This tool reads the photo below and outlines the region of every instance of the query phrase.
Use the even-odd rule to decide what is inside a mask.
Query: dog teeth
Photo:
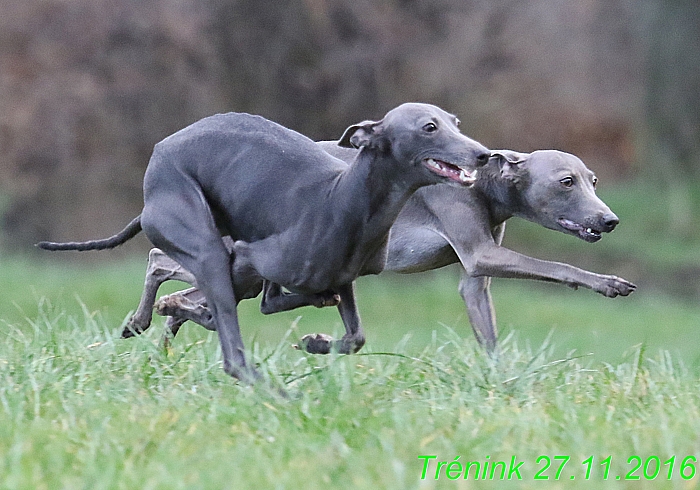
[[[586,231],[587,233],[592,234],[593,232],[591,228],[587,228]]]
[[[441,169],[441,165],[440,165],[433,159],[431,158],[427,160],[427,163],[431,166],[437,169]]]
[[[461,182],[466,183],[472,182],[475,180],[476,172],[477,171],[475,171],[471,173],[467,172],[465,169],[461,169],[459,174],[459,178]]]

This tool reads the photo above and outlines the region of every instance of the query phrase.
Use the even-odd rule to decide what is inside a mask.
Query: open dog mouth
[[[469,171],[465,169],[449,163],[431,158],[427,158],[422,161],[423,165],[436,174],[450,179],[463,185],[469,186],[473,185],[476,179],[477,170]]]
[[[596,242],[602,238],[602,232],[589,227],[587,227],[564,218],[560,218],[558,221],[559,225],[565,229],[575,234],[580,238],[587,242],[591,243]]]

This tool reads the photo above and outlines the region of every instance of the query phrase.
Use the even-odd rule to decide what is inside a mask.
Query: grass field
[[[343,329],[335,309],[305,309],[269,316],[259,314],[257,300],[243,302],[239,311],[246,346],[268,380],[254,387],[241,386],[222,372],[217,336],[193,325],[185,326],[169,351],[159,348],[162,318],[142,337],[119,340],[121,327],[138,302],[146,261],[108,256],[65,262],[50,256],[0,257],[0,331],[0,489],[176,489],[180,488],[281,489],[349,488],[372,489],[501,488],[696,488],[700,479],[700,412],[699,387],[700,359],[698,255],[700,191],[691,189],[665,206],[647,204],[655,188],[643,184],[610,189],[603,197],[623,220],[618,230],[594,246],[513,219],[505,244],[539,257],[564,260],[602,272],[614,272],[640,283],[640,289],[629,298],[606,299],[592,292],[524,281],[494,280],[493,293],[503,342],[498,359],[491,359],[476,346],[457,290],[458,270],[451,268],[416,276],[385,275],[358,280],[358,300],[369,340],[360,355],[313,357],[289,347],[304,333],[323,332],[340,335]],[[278,396],[282,387],[290,398]]]
[[[0,488],[280,488],[496,488],[507,483],[517,488],[695,488],[700,480],[693,457],[700,457],[700,401],[698,397],[698,306],[641,290],[630,298],[607,299],[593,293],[520,281],[495,281],[493,290],[504,343],[497,362],[476,348],[457,288],[457,271],[450,269],[412,277],[385,276],[361,279],[358,284],[359,304],[369,339],[362,355],[313,357],[291,349],[290,344],[307,332],[341,333],[336,311],[308,309],[265,317],[257,312],[257,301],[243,302],[240,315],[247,347],[270,380],[253,388],[239,385],[222,372],[216,336],[193,325],[183,329],[169,352],[158,348],[161,320],[144,336],[120,341],[120,326],[138,301],[145,262],[129,260],[82,267],[16,259],[0,261],[0,273],[5,287],[0,305],[0,377]],[[474,480],[475,465],[464,480],[464,464],[498,462],[493,478]],[[499,480],[502,465],[512,471],[509,479]],[[275,394],[284,385],[290,400]]]

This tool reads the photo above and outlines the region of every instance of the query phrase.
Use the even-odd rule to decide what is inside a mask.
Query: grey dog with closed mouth
[[[343,322],[354,327],[339,343],[342,352],[355,352],[365,343],[354,298],[354,281],[359,275],[383,270],[390,228],[405,203],[418,188],[444,182],[460,187],[473,184],[475,167],[485,164],[490,154],[483,146],[459,132],[457,117],[429,104],[409,103],[389,111],[381,121],[368,121],[349,127],[339,142],[341,146],[360,148],[350,165],[330,155],[310,139],[263,118],[246,114],[221,114],[201,120],[157,143],[144,176],[144,206],[141,214],[116,236],[101,240],[60,244],[42,241],[39,247],[52,250],[92,250],[116,247],[143,230],[151,242],[191,273],[205,297],[218,333],[225,372],[250,383],[261,376],[246,359],[237,316],[237,304],[262,278],[302,295],[337,293],[340,299],[338,307]],[[222,234],[234,239],[233,256],[222,240]],[[231,271],[232,261],[242,267],[233,283]]]
[[[491,351],[496,346],[497,329],[490,291],[490,277],[533,279],[589,288],[607,297],[626,296],[635,291],[636,285],[616,276],[593,273],[563,263],[540,260],[523,255],[501,246],[507,220],[514,215],[589,242],[599,241],[603,232],[611,232],[620,220],[595,193],[597,178],[575,155],[553,150],[540,150],[528,154],[507,150],[495,150],[485,167],[480,168],[474,186],[468,189],[443,186],[426,187],[416,192],[403,209],[392,227],[385,270],[406,273],[427,271],[458,262],[463,266],[459,291],[466,305],[471,324],[478,341]],[[143,297],[127,331],[142,331],[149,326],[158,287],[166,280],[176,279],[195,285],[194,277],[157,248],[150,252]],[[160,298],[156,305],[157,313],[168,316],[166,340],[176,333],[184,321],[191,320],[209,329],[215,329],[204,296],[196,287]],[[282,292],[278,285],[266,281],[260,309],[266,314],[307,305],[324,306],[334,303],[332,296],[311,298]],[[333,339],[318,333],[302,339],[303,349],[315,353],[327,353],[333,346]],[[357,151],[339,146],[336,142],[318,142],[320,147],[346,161],[352,161]],[[264,288],[260,277],[255,296]],[[356,327],[345,325],[349,332]],[[233,271],[234,277],[244,271]]]

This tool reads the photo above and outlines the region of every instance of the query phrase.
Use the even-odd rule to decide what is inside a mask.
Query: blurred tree
[[[546,147],[575,152],[602,176],[623,178],[633,172],[640,138],[648,120],[660,154],[679,162],[679,175],[696,174],[698,135],[698,7],[693,0],[401,0],[208,0],[198,3],[175,0],[0,0],[0,200],[3,232],[12,244],[24,247],[40,239],[82,239],[113,234],[141,209],[141,178],[155,142],[207,114],[234,110],[261,114],[316,139],[336,139],[350,123],[381,117],[387,110],[405,101],[433,102],[459,115],[464,132],[492,147],[508,147],[526,151]]]
[[[700,3],[695,0],[662,0],[654,2],[645,2],[647,9],[645,20],[648,46],[647,63],[646,119],[650,135],[645,145],[647,158],[646,167],[656,175],[661,176],[669,190],[664,204],[668,206],[670,230],[679,237],[692,234],[688,227],[693,224],[694,212],[688,183],[700,179]]]
[[[1,0],[0,28],[0,149],[3,177],[0,192],[10,195],[8,208],[4,210],[3,229],[12,244],[26,246],[41,238],[84,238],[104,235],[118,229],[141,208],[141,179],[154,143],[185,125],[216,110],[223,105],[214,68],[216,58],[199,36],[207,11],[180,3],[163,0],[78,1],[36,0],[21,2]]]
[[[700,3],[694,0],[665,0],[655,5],[649,20],[649,36],[647,108],[650,126],[663,150],[682,172],[681,178],[697,177],[700,172]]]

